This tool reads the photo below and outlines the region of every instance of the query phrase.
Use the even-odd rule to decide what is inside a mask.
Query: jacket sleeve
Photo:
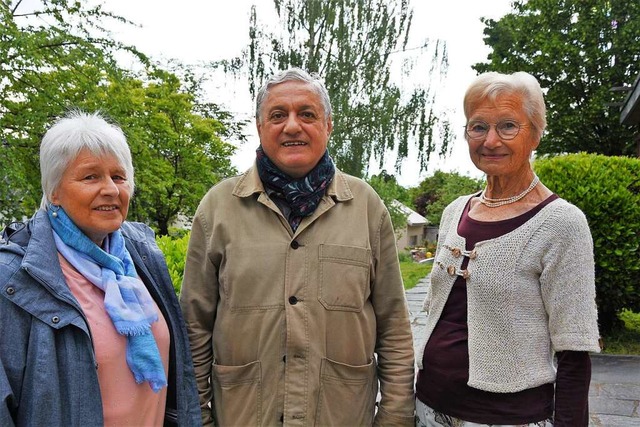
[[[378,225],[378,232],[372,246],[374,254],[374,269],[372,279],[372,300],[377,322],[377,337],[376,350],[378,365],[378,376],[380,384],[381,400],[374,425],[413,426],[415,409],[414,390],[414,357],[412,333],[396,248],[396,242],[391,221],[386,209]]]
[[[0,295],[0,327],[2,331],[0,335],[0,426],[15,426],[15,418],[19,410],[17,396],[21,393],[20,389],[16,390],[15,385],[17,379],[18,388],[23,381],[23,368],[25,364],[23,360],[24,353],[20,349],[19,343],[16,337],[24,339],[18,326],[21,322],[21,317],[29,317],[22,312],[22,316],[14,308],[13,304],[4,299],[3,295]],[[6,280],[15,273],[8,267],[11,263],[19,265],[20,261],[5,253],[18,247],[7,242],[0,240],[0,290],[6,295]],[[13,369],[14,374],[12,377],[12,363],[16,364],[17,369]],[[17,332],[12,333],[12,326],[18,328]],[[7,236],[5,228],[3,236]]]
[[[188,248],[180,300],[181,308],[183,312],[187,328],[195,372],[202,415],[203,425],[213,425],[212,406],[211,369],[213,361],[212,335],[218,300],[218,267],[211,261],[210,246],[211,237],[202,212],[198,211],[195,215]]]
[[[12,408],[15,398],[5,371],[5,367],[0,356],[0,425],[9,427],[15,425],[12,414]]]

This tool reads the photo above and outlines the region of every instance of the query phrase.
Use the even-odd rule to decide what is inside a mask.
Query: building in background
[[[632,87],[631,87],[622,107],[620,122],[627,125],[637,125],[640,129],[640,73],[636,79]],[[640,158],[640,131],[635,135],[636,149],[636,155]]]
[[[396,237],[396,244],[398,251],[404,251],[408,248],[413,248],[422,246],[425,241],[435,242],[437,238],[437,227],[430,226],[427,219],[410,208],[394,199],[393,204],[400,209],[403,213],[407,215],[407,223],[405,228],[397,232]]]

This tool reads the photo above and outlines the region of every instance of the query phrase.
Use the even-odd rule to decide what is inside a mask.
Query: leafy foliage
[[[69,105],[68,99],[83,92],[91,91],[104,75],[116,75],[119,71],[110,54],[118,50],[132,52],[145,62],[145,57],[133,48],[112,41],[101,25],[109,22],[127,22],[125,19],[102,10],[101,6],[87,7],[79,2],[68,0],[52,0],[31,2],[0,0],[0,138],[0,162],[3,166],[5,185],[0,186],[0,218],[20,218],[33,212],[37,206],[40,191],[34,189],[37,182],[37,147],[47,125]]]
[[[620,320],[624,323],[624,327],[611,332],[603,337],[603,353],[614,354],[636,355],[640,357],[640,313],[634,313],[629,310],[622,310],[619,314]]]
[[[156,241],[160,249],[163,253],[166,261],[175,292],[179,296],[183,279],[186,256],[190,234],[188,233],[180,237],[174,237],[167,235],[156,237]]]
[[[173,74],[166,71],[157,70],[148,76],[148,83],[132,78],[111,82],[105,89],[104,97],[94,105],[90,105],[88,109],[99,108],[108,98],[110,107],[108,113],[120,124],[130,142],[136,173],[136,193],[131,202],[129,218],[153,225],[161,236],[167,234],[170,224],[181,214],[192,217],[201,198],[211,186],[223,178],[235,174],[235,169],[231,166],[230,156],[235,148],[222,140],[219,135],[224,132],[225,126],[213,117],[214,112],[201,105],[196,113],[196,101],[191,93],[182,88],[182,82]]]
[[[397,232],[404,229],[407,224],[407,214],[401,210],[401,206],[393,202],[396,201],[407,205],[408,197],[408,193],[406,189],[398,184],[395,177],[386,173],[386,171],[382,171],[380,174],[372,176],[367,181],[374,189],[383,201],[389,212],[394,229]]]
[[[595,258],[597,299],[601,331],[607,333],[622,326],[617,314],[623,309],[628,309],[636,312],[640,311],[640,159],[616,157],[582,153],[535,160],[534,168],[541,179],[551,190],[580,208],[587,217],[593,238]]]
[[[610,91],[615,88],[632,84],[640,71],[640,2],[623,0],[565,0],[559,1],[537,0],[518,0],[513,3],[514,11],[497,21],[485,19],[485,43],[494,50],[488,57],[489,62],[476,64],[473,68],[479,72],[494,71],[506,73],[526,71],[537,77],[546,93],[545,97],[548,108],[548,129],[538,153],[588,152],[609,155],[628,155],[634,152],[633,127],[619,124],[620,111],[611,105],[623,100],[624,93]]]
[[[461,195],[470,194],[480,190],[483,186],[483,181],[461,175],[456,172],[450,172],[436,171],[433,175],[423,180],[419,186],[410,190],[411,197],[414,205],[417,212],[426,217],[431,225],[439,225],[442,213],[445,207]]]
[[[251,92],[254,96],[264,78],[278,70],[293,66],[319,73],[324,78],[332,101],[334,126],[330,149],[333,157],[340,169],[357,176],[364,176],[373,154],[383,164],[384,156],[391,150],[397,150],[397,168],[403,158],[407,158],[409,143],[417,142],[419,163],[425,169],[431,154],[441,141],[440,153],[444,153],[453,137],[446,114],[434,111],[435,92],[428,82],[433,74],[446,74],[447,64],[446,46],[440,41],[434,44],[426,42],[416,52],[420,55],[431,55],[425,70],[419,70],[422,84],[410,90],[399,87],[392,79],[392,56],[406,48],[412,16],[407,0],[274,0],[275,9],[280,19],[280,30],[277,34],[268,32],[265,25],[259,22],[255,6],[252,10],[250,25],[250,45],[243,59],[236,61],[236,66],[248,68]],[[404,72],[408,73],[411,67],[406,60]]]
[[[202,91],[202,81],[186,67],[176,66],[176,73],[163,70],[151,64],[145,56],[132,47],[113,41],[105,27],[109,22],[128,23],[126,19],[112,14],[96,6],[70,0],[42,0],[31,2],[0,0],[0,82],[0,161],[3,167],[5,185],[0,186],[0,222],[31,215],[38,205],[41,197],[38,154],[40,141],[47,128],[70,108],[79,108],[89,111],[99,110],[123,129],[131,147],[136,175],[136,194],[132,201],[129,218],[150,224],[161,234],[166,234],[170,223],[181,213],[190,216],[208,188],[223,177],[234,174],[229,158],[234,148],[221,140],[237,128],[228,114],[212,103],[201,102],[197,97]],[[119,68],[114,55],[124,53],[135,54],[144,70],[136,73]]]

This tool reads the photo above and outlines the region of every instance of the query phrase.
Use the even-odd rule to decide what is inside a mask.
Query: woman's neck
[[[511,175],[499,175],[487,176],[487,184],[484,193],[485,197],[489,199],[499,199],[512,197],[519,194],[527,189],[533,181],[536,175],[530,168],[517,174]]]

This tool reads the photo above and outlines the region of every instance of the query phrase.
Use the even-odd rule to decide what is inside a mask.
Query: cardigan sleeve
[[[559,210],[547,220],[544,227],[546,234],[545,246],[542,251],[542,268],[540,279],[542,296],[549,321],[549,330],[554,352],[566,350],[599,352],[598,338],[597,313],[595,298],[595,273],[592,238],[585,215],[576,207],[567,203],[564,208]]]

